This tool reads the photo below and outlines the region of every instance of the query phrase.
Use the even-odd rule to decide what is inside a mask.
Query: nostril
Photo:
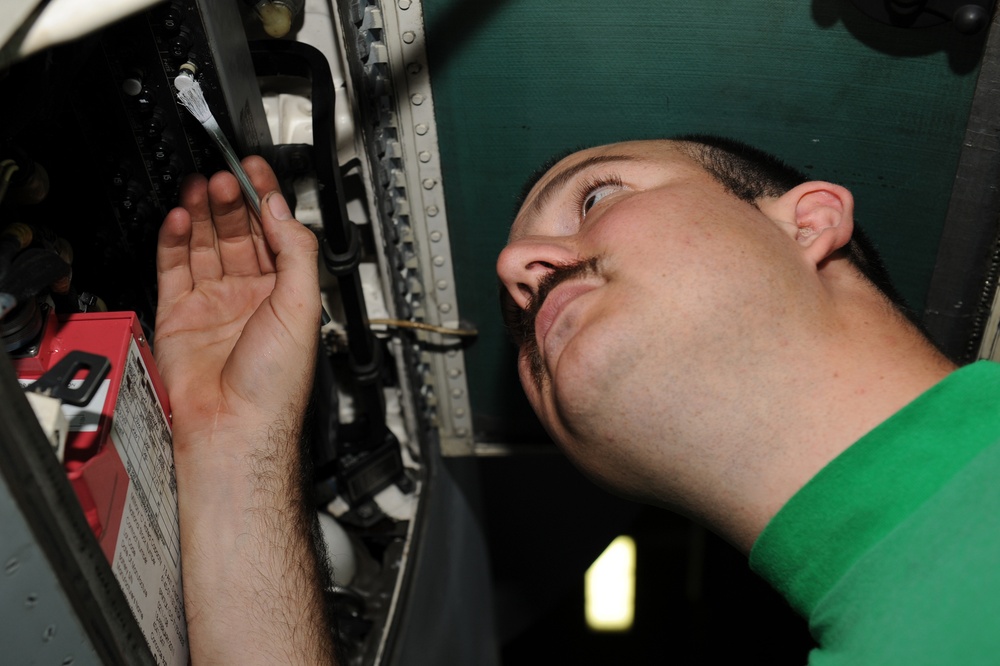
[[[527,285],[523,283],[518,283],[517,287],[520,292],[526,299],[531,299],[534,295],[533,290]]]
[[[547,261],[537,260],[529,263],[526,267],[529,270],[539,267],[549,271],[556,269],[556,265]]]

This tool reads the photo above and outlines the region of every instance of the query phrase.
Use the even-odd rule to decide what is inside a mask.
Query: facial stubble
[[[576,278],[598,274],[598,257],[593,257],[568,264],[556,266],[539,282],[537,290],[521,313],[519,320],[515,325],[513,333],[520,346],[520,352],[527,361],[530,375],[537,388],[541,389],[548,376],[541,354],[539,343],[535,334],[535,323],[539,312],[550,292],[565,281]]]

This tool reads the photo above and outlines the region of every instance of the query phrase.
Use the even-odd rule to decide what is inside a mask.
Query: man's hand
[[[331,630],[323,612],[321,568],[313,549],[311,528],[316,512],[305,504],[300,456],[301,427],[310,392],[320,324],[317,243],[315,236],[291,217],[271,169],[262,159],[250,157],[243,163],[262,199],[261,221],[247,208],[236,179],[228,173],[189,178],[182,187],[181,206],[168,214],[160,230],[157,260],[159,295],[155,335],[155,356],[171,402],[180,517],[184,593],[192,660],[216,663],[331,663]]]
[[[180,207],[169,212],[161,229],[157,259],[159,290],[155,335],[157,364],[168,388],[178,436],[184,437],[229,427],[267,426],[276,420],[286,420],[289,402],[300,404],[308,395],[319,328],[319,301],[316,240],[314,235],[291,217],[272,171],[261,158],[248,158],[244,164],[262,198],[263,227],[247,208],[236,179],[224,171],[207,181],[198,175],[184,182]]]

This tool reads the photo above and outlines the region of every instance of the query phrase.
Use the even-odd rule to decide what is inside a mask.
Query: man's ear
[[[760,209],[796,240],[808,258],[818,264],[849,242],[853,231],[853,197],[847,189],[841,186],[821,181],[811,181],[795,187],[780,197],[759,202]]]

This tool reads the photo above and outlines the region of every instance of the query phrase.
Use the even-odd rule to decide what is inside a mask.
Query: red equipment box
[[[24,386],[39,378],[71,351],[83,351],[108,358],[112,366],[90,403],[80,408],[62,404],[69,426],[63,464],[88,521],[117,578],[158,663],[184,665],[189,660],[180,581],[180,555],[176,492],[167,396],[155,367],[150,349],[134,312],[76,314],[58,318],[50,313],[36,355],[13,360],[19,378]]]

